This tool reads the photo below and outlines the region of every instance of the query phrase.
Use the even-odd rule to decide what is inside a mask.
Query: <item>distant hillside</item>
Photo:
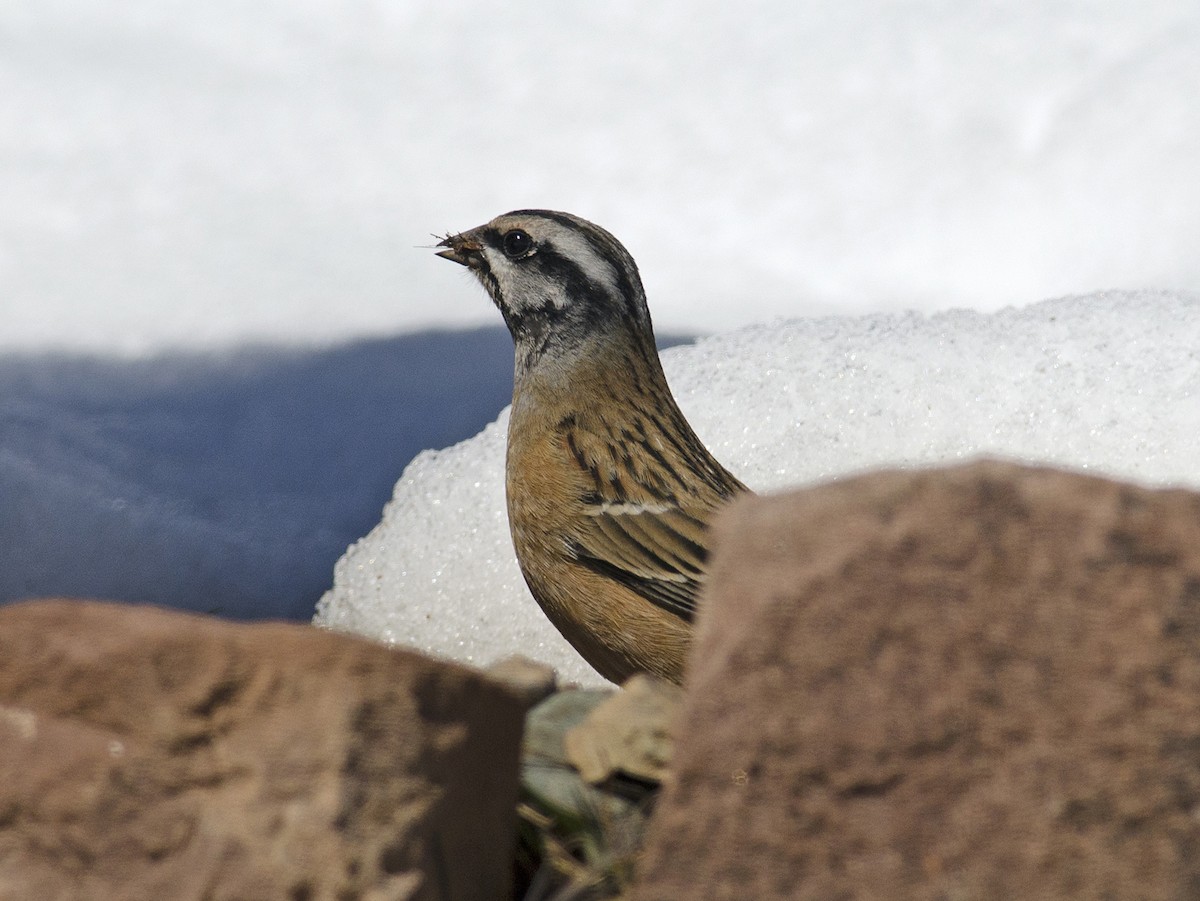
[[[343,550],[373,527],[407,461],[423,449],[448,446],[476,433],[508,403],[511,393],[512,346],[505,329],[417,333],[314,350],[252,348],[219,355],[178,355],[131,362],[72,356],[0,356],[0,604],[31,596],[70,595],[155,603],[243,618],[309,618]]]

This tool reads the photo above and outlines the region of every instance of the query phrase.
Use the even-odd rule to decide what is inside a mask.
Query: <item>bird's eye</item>
[[[517,259],[527,254],[533,248],[533,241],[527,232],[520,229],[514,229],[503,235],[502,244],[504,253],[511,259]]]

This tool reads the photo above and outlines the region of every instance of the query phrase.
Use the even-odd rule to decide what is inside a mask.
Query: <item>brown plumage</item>
[[[708,523],[714,512],[746,487],[711,456],[680,412],[663,374],[641,283],[633,258],[607,231],[569,214],[534,210],[506,214],[485,225],[442,240],[439,255],[471,268],[501,311],[516,343],[516,368],[506,465],[507,512],[518,561],[532,593],[556,627],[600,674],[618,683],[635,672],[648,672],[678,682],[682,680],[699,590],[706,574]]]

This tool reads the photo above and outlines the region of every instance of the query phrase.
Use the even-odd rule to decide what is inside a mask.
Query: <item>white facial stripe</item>
[[[505,221],[501,227],[504,231],[513,227],[525,228],[539,244],[544,241],[551,245],[556,253],[577,265],[586,278],[614,296],[619,293],[617,273],[614,264],[598,253],[583,234],[574,229],[541,219],[526,222],[519,219]],[[493,277],[497,280],[502,295],[515,310],[542,308],[549,306],[563,308],[568,301],[560,285],[543,279],[535,268],[523,266],[521,262],[511,260],[501,250],[483,242],[482,249]]]
[[[613,265],[596,251],[584,236],[578,232],[554,224],[549,236],[550,241],[561,255],[569,259],[580,267],[589,281],[602,285],[610,295],[616,295],[618,291],[618,282]]]
[[[492,276],[497,282],[501,295],[509,306],[517,313],[549,306],[561,309],[568,301],[560,286],[541,277],[536,270],[528,268],[509,259],[502,251],[485,244],[482,250]]]

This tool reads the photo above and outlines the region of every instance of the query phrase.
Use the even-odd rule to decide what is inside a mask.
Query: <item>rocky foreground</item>
[[[742,499],[718,521],[713,568],[688,681],[682,690],[638,678],[618,692],[573,691],[534,665],[510,660],[486,674],[308,626],[234,623],[147,608],[54,599],[0,608],[0,899],[555,899],[990,898],[1183,898],[1200,892],[1200,496],[1003,463],[984,462],[943,470],[877,473],[776,497]]]

